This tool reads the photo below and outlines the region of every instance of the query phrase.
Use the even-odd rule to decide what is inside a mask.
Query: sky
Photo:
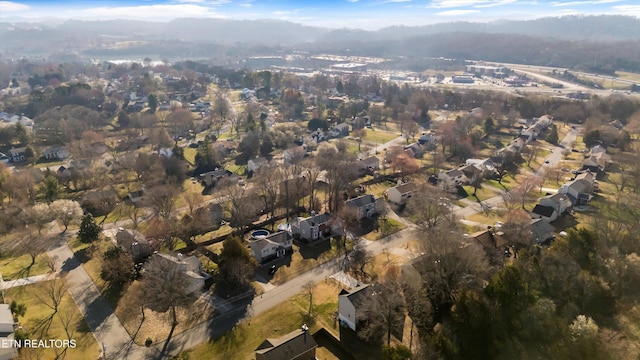
[[[271,0],[139,0],[117,1],[93,0],[80,1],[74,0],[23,0],[19,1],[0,1],[0,19],[15,21],[34,21],[44,19],[75,19],[94,20],[127,19],[155,21],[168,21],[175,18],[196,17],[234,19],[280,19],[309,25],[336,28],[354,28],[373,30],[394,25],[413,26],[458,21],[484,22],[503,19],[522,20],[553,16],[574,15],[618,14],[640,17],[640,0],[573,0],[569,1],[547,0]]]

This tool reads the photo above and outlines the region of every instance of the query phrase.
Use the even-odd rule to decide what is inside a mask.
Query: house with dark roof
[[[341,326],[347,327],[356,332],[357,328],[359,312],[363,311],[362,306],[366,301],[366,298],[371,296],[374,291],[374,286],[367,284],[359,285],[350,290],[343,290],[339,293],[338,300],[338,319]]]
[[[25,151],[26,153],[26,147],[13,148],[13,146],[9,151],[9,155],[14,163],[26,161],[26,156]]]
[[[325,240],[331,237],[332,233],[332,229],[330,224],[331,218],[327,212],[322,214],[312,214],[312,216],[305,218],[299,217],[295,219],[291,225],[292,234],[298,236],[302,239],[308,241]]]
[[[222,169],[215,170],[200,174],[200,181],[204,187],[214,186],[220,180],[224,178],[230,178],[234,175],[231,171]]]
[[[412,182],[406,182],[408,183],[399,184],[394,187],[387,189],[387,198],[389,201],[399,205],[405,203],[412,195],[416,188],[415,184]]]
[[[555,193],[557,194],[548,195],[539,200],[540,205],[554,208],[558,215],[562,214],[570,208],[572,204],[570,199],[564,194],[560,193]]]
[[[292,252],[292,239],[288,232],[284,231],[280,231],[275,233],[264,236],[260,236],[253,239],[249,244],[253,256],[257,259],[259,263],[263,263],[273,259],[281,257]]]
[[[309,360],[315,360],[317,344],[309,332],[307,326],[303,325],[300,329],[291,332],[279,338],[267,338],[256,348],[255,353],[256,360]]]
[[[116,233],[114,243],[132,256],[135,261],[146,257],[152,255],[152,247],[143,234],[135,230],[131,230],[120,227]]]
[[[346,123],[342,123],[335,125],[330,131],[330,135],[333,137],[342,137],[347,136],[349,135],[349,131],[350,129],[348,124]]]
[[[269,162],[266,158],[262,157],[258,157],[254,159],[250,159],[247,164],[247,170],[248,172],[253,173],[257,172],[260,168],[268,166]]]
[[[550,239],[554,237],[553,236],[554,228],[547,222],[542,219],[532,219],[530,225],[532,240],[534,244],[538,244]]]
[[[377,214],[379,209],[379,203],[372,194],[368,194],[347,200],[345,204],[347,208],[355,209],[359,220],[367,217],[371,217]]]
[[[557,219],[558,215],[557,211],[553,207],[545,206],[537,203],[531,213],[531,217],[534,219],[542,219],[547,222],[551,222]]]
[[[375,156],[371,156],[371,157],[357,161],[357,167],[359,171],[364,172],[373,172],[379,170],[380,166],[380,162],[378,158]]]

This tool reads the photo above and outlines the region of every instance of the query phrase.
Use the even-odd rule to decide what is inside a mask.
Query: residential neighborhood
[[[20,92],[0,100],[0,283],[3,299],[0,326],[8,339],[74,338],[83,352],[19,349],[19,358],[118,358],[384,359],[435,358],[523,358],[521,343],[536,358],[565,358],[571,349],[584,355],[587,344],[573,340],[581,321],[597,324],[590,340],[610,337],[636,357],[637,310],[621,316],[615,306],[636,306],[638,271],[639,138],[640,102],[615,96],[572,99],[462,89],[456,92],[439,87],[403,86],[363,72],[343,74],[342,69],[365,69],[356,62],[310,76],[275,69],[260,71],[226,69],[188,62],[173,65],[117,64],[106,61],[71,69],[32,64],[30,72],[12,64]],[[474,356],[474,337],[485,343],[487,353]],[[468,84],[474,76],[457,74],[456,81]],[[527,341],[540,338],[540,349]],[[505,332],[514,336],[502,343]]]

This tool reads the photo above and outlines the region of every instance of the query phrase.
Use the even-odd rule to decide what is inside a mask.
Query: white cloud
[[[618,6],[613,6],[612,9],[617,13],[634,16],[636,17],[640,17],[640,5],[616,5]]]
[[[0,12],[10,12],[25,11],[30,9],[30,6],[23,4],[14,2],[6,1],[0,1]]]
[[[351,3],[355,3],[359,1],[360,0],[346,0]]]
[[[625,0],[585,0],[583,1],[579,1],[557,2],[551,2],[551,5],[555,7],[573,6],[582,5],[593,5],[604,4],[615,3],[620,2]]]
[[[240,7],[247,8],[251,8],[252,6],[252,4],[250,3],[243,3],[239,4]]]
[[[206,0],[175,0],[175,2],[180,3],[202,3]]]
[[[449,11],[444,11],[436,13],[436,15],[441,16],[459,16],[466,15],[474,13],[478,13],[481,11],[477,10],[447,10]]]
[[[382,4],[389,3],[401,3],[410,2],[413,0],[385,0],[381,2]]]
[[[211,8],[195,4],[156,4],[154,5],[128,6],[114,7],[100,7],[77,10],[73,12],[77,17],[102,18],[107,18],[111,19],[115,18],[138,19],[156,20],[160,21],[180,17],[224,17],[212,11]]]
[[[488,7],[497,6],[514,3],[518,0],[434,0],[427,6],[434,8],[444,8],[467,7]]]

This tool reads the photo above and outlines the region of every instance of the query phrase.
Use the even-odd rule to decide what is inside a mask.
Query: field
[[[309,308],[309,294],[305,292],[300,293],[289,299],[286,306],[277,306],[266,312],[250,318],[246,318],[223,337],[200,345],[193,349],[182,354],[181,359],[254,359],[254,350],[267,338],[277,338],[299,328],[305,322],[310,328],[310,332],[313,333],[322,327],[336,334],[339,327],[334,319],[337,308],[337,295],[342,288],[331,282],[322,282],[315,285],[313,289],[313,306],[312,315],[308,316]],[[317,359],[336,359],[338,358],[322,347],[317,350]]]
[[[75,339],[77,344],[76,348],[69,348],[66,352],[66,357],[61,357],[69,360],[80,359],[97,358],[100,352],[100,347],[86,325],[75,303],[69,294],[65,291],[56,314],[52,316],[53,310],[46,305],[46,303],[52,304],[51,300],[46,294],[46,290],[52,282],[42,282],[36,284],[5,290],[5,302],[9,303],[12,299],[25,304],[27,308],[24,318],[20,318],[20,323],[29,334],[31,339]],[[65,350],[52,348],[46,349],[35,349],[23,350],[20,357],[25,359],[34,358],[52,359],[59,358],[58,354]],[[68,325],[65,332],[65,323]]]

